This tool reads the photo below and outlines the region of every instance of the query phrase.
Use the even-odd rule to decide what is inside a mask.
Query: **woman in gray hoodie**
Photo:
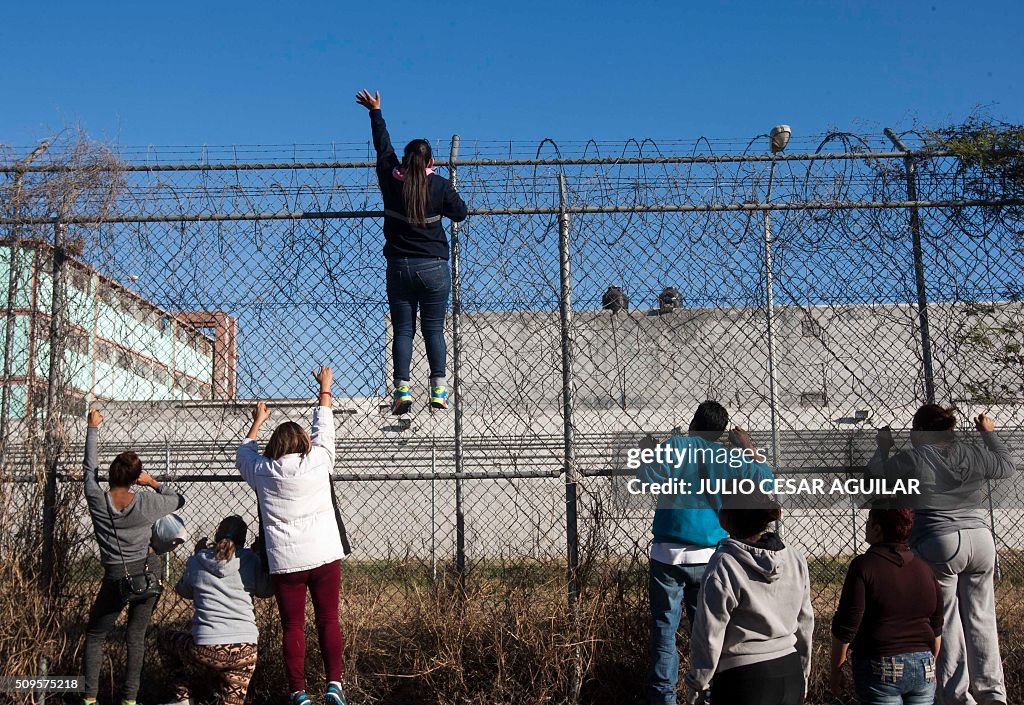
[[[269,574],[257,552],[244,548],[248,527],[241,517],[233,515],[222,520],[215,535],[215,546],[207,549],[205,537],[199,542],[176,586],[176,591],[180,596],[193,601],[194,613],[191,632],[170,632],[159,639],[162,650],[175,661],[212,672],[217,679],[217,693],[224,705],[243,705],[257,659],[258,630],[251,596],[269,598],[273,593]],[[176,680],[174,702],[178,705],[192,705],[191,689],[180,672]]]
[[[1012,450],[998,437],[993,420],[984,414],[973,419],[982,444],[964,442],[954,431],[958,421],[953,409],[926,403],[914,414],[911,431],[911,448],[889,457],[895,442],[888,426],[878,431],[876,452],[868,466],[869,475],[891,479],[919,479],[921,494],[907,499],[916,514],[909,542],[911,549],[931,566],[940,587],[944,611],[942,646],[936,659],[937,701],[946,705],[999,705],[1007,702],[996,624],[994,585],[996,548],[986,509],[990,481],[1010,477],[1018,471]]]
[[[689,703],[699,703],[710,684],[712,702],[733,705],[798,705],[804,701],[809,673],[813,620],[808,569],[804,557],[767,529],[781,518],[781,506],[765,494],[727,496],[718,518],[730,537],[721,541],[705,572],[691,636],[691,669],[685,678]]]

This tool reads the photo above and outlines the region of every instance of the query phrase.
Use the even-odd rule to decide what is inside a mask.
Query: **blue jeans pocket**
[[[935,672],[935,665],[934,658],[928,657],[921,660],[925,682],[930,684],[935,683],[936,679]]]
[[[448,279],[450,276],[447,263],[443,261],[439,261],[436,265],[432,265],[426,268],[416,271],[415,276],[426,291],[439,291],[446,288],[449,284]]]
[[[872,674],[879,682],[883,683],[894,684],[902,681],[904,674],[904,668],[905,664],[902,659],[894,657],[881,657],[870,661]]]

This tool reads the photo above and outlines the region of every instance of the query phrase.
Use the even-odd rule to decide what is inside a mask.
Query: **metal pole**
[[[170,439],[166,437],[165,442],[165,452],[164,456],[165,464],[165,478],[169,478],[171,475],[171,462]],[[170,560],[171,552],[163,553],[163,578],[165,582],[170,582]]]
[[[766,209],[764,213],[764,243],[767,333],[768,357],[769,392],[771,430],[771,453],[772,467],[775,472],[779,471],[780,444],[779,435],[776,358],[774,319],[774,292],[773,288],[772,237],[770,218],[770,210]],[[771,162],[766,203],[770,203],[772,185],[774,176],[775,162]]]
[[[62,402],[66,399],[66,383],[64,377],[64,357],[67,331],[66,318],[66,256],[64,247],[66,228],[61,222],[54,226],[54,244],[52,254],[52,289],[48,337],[49,349],[49,370],[47,387],[44,453],[45,459],[45,485],[43,503],[43,532],[41,584],[48,611],[53,576],[54,560],[56,513],[57,476],[65,442]]]
[[[574,372],[572,342],[572,294],[569,217],[566,208],[566,182],[564,174],[559,174],[559,193],[560,213],[558,219],[559,227],[560,303],[560,326],[562,370],[563,429],[565,482],[568,613],[571,633],[575,635],[578,627],[579,559],[577,498],[579,475],[575,454],[573,414],[574,404]],[[582,676],[580,641],[574,637],[574,648],[570,670],[569,703],[578,703]]]
[[[49,660],[44,654],[39,655],[37,665],[37,678],[45,681],[49,675]],[[47,688],[42,686],[37,686],[34,690],[33,696],[35,705],[45,705],[47,698]]]
[[[916,205],[910,207],[910,225],[912,240],[918,313],[922,352],[922,363],[924,378],[926,403],[935,403],[934,373],[927,306],[928,302],[924,269],[922,240],[921,235],[921,221],[919,209]],[[917,202],[917,186],[916,163],[907,147],[891,128],[885,128],[884,133],[892,142],[896,148],[905,153],[904,162],[906,176],[908,200]]]
[[[452,382],[454,413],[454,460],[456,477],[455,482],[456,544],[456,570],[461,590],[465,592],[465,522],[462,479],[458,477],[464,471],[463,416],[461,377],[462,356],[461,313],[462,306],[461,292],[459,223],[451,223],[452,328],[453,373]],[[460,138],[458,134],[454,134],[451,139],[449,176],[453,187],[457,187],[457,169],[454,164],[458,156]]]
[[[436,446],[433,434],[431,440],[431,480],[430,484],[431,492],[431,529],[430,548],[432,576],[432,582],[436,584],[437,574],[436,551],[436,498],[435,487],[436,465]]]
[[[49,143],[44,141],[17,165],[9,210],[14,224],[9,226],[10,251],[8,288],[4,340],[3,385],[0,394],[0,468],[4,467],[8,442],[12,363],[16,317],[15,312],[17,297],[20,248],[20,226],[17,222],[21,211],[21,200],[25,168],[48,149]]]

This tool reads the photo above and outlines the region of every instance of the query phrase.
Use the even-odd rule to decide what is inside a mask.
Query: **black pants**
[[[805,687],[804,675],[799,655],[795,652],[781,658],[734,668],[716,673],[712,682],[711,693],[711,702],[716,705],[801,705],[804,699]]]
[[[158,595],[141,602],[125,603],[121,597],[118,580],[104,579],[91,609],[87,626],[83,668],[85,683],[85,697],[95,698],[98,694],[103,645],[106,638],[127,603],[128,615],[126,628],[127,660],[123,678],[114,680],[121,684],[121,698],[134,701],[138,692],[144,656],[144,639]]]

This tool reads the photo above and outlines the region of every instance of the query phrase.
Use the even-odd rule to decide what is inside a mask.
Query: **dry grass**
[[[347,568],[342,593],[342,615],[346,646],[346,675],[353,702],[379,704],[536,704],[566,701],[576,643],[580,646],[584,667],[581,701],[596,705],[642,703],[647,654],[647,617],[642,575],[634,571],[608,571],[592,582],[580,603],[579,630],[575,639],[567,616],[560,570],[541,570],[525,577],[519,573],[473,580],[462,600],[453,580],[443,579],[435,585],[395,577],[379,570],[363,571],[355,564]],[[32,614],[23,612],[33,589],[30,581],[19,595],[5,589],[0,597],[5,615],[23,614],[22,619],[7,619],[1,644],[5,673],[31,673],[40,649],[54,656],[53,673],[78,673],[87,598],[68,602],[58,628],[47,631]],[[251,704],[279,702],[285,693],[283,667],[279,656],[280,628],[272,599],[257,605],[261,630],[261,658],[250,691]],[[1012,586],[998,591],[1001,632],[1011,703],[1020,699],[1024,669],[1017,647],[1024,639],[1024,589]],[[829,590],[820,590],[815,601],[817,625],[811,703],[831,702],[826,691],[828,628],[834,603]],[[169,695],[167,665],[157,651],[153,631],[140,700],[147,703],[163,702]],[[112,698],[115,677],[124,659],[122,635],[116,631],[108,645],[101,697]],[[168,593],[153,620],[160,627],[184,627],[190,609],[185,602]],[[313,692],[324,686],[314,634],[310,634],[307,674]],[[680,649],[686,650],[685,636],[681,636]]]
[[[644,702],[648,622],[646,561],[639,549],[632,556],[606,555],[594,550],[583,551],[578,622],[574,625],[567,616],[564,562],[521,559],[477,563],[471,567],[464,594],[453,576],[442,572],[437,581],[429,581],[430,567],[411,560],[376,563],[347,561],[343,568],[341,621],[346,642],[346,676],[353,703],[445,705],[528,705],[566,702],[578,653],[582,665],[581,702],[594,705],[630,705]],[[99,578],[90,536],[78,535],[65,512],[58,515],[53,598],[48,616],[40,586],[39,489],[29,482],[16,496],[1,496],[9,530],[0,535],[0,676],[35,674],[40,654],[51,659],[50,674],[79,675],[85,621]],[[1000,631],[1011,703],[1024,699],[1024,577],[1008,569],[997,590]],[[828,629],[846,564],[845,559],[812,559],[817,627],[811,695],[812,703],[832,702],[826,692]],[[249,693],[252,705],[280,702],[286,690],[280,651],[280,625],[273,600],[263,600],[256,607],[261,630],[260,661]],[[171,694],[168,666],[156,648],[161,628],[185,628],[192,608],[168,590],[155,611],[140,699],[143,703],[165,702]],[[111,703],[124,659],[123,632],[116,628],[107,644],[100,698]],[[310,633],[307,663],[309,686],[315,692],[324,686],[315,635]],[[1006,554],[1003,565],[1021,567],[1021,556]],[[72,496],[58,498],[59,507],[78,507]],[[587,536],[587,546],[603,545],[598,536]],[[76,492],[78,487],[67,482],[63,491]],[[680,650],[686,654],[686,637],[680,636]]]

